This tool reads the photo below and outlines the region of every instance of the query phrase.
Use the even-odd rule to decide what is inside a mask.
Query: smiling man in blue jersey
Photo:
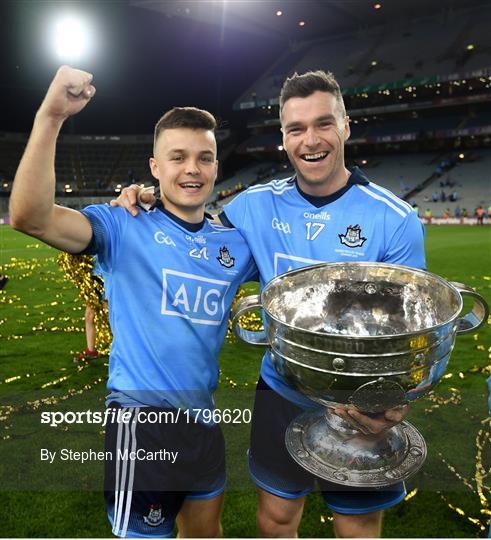
[[[220,219],[222,223],[236,227],[247,241],[258,264],[262,286],[277,275],[292,269],[320,262],[378,261],[425,268],[424,231],[417,215],[410,206],[387,190],[372,182],[356,167],[350,170],[345,166],[344,145],[350,134],[349,123],[339,85],[331,73],[317,71],[293,76],[285,81],[280,96],[280,116],[284,147],[297,174],[291,178],[251,187],[226,205]],[[270,355],[265,353],[256,395],[249,455],[250,473],[258,488],[259,500],[257,519],[260,535],[295,537],[302,514],[305,497],[313,488],[315,479],[295,463],[288,453],[284,443],[285,431],[290,422],[304,410],[318,406],[287,384],[274,368]],[[360,491],[318,481],[326,504],[333,510],[335,531],[338,537],[375,537],[381,534],[382,510],[400,502],[405,494],[404,484],[392,486],[390,490]],[[391,410],[375,418],[366,417],[353,408],[338,407],[336,413],[365,433],[379,433],[402,421],[407,410]]]
[[[261,287],[275,276],[291,269],[321,262],[377,261],[425,268],[424,229],[412,207],[384,188],[372,182],[356,167],[350,170],[345,166],[344,145],[350,134],[349,123],[339,85],[331,73],[317,71],[293,76],[285,81],[280,96],[280,116],[284,147],[296,172],[294,177],[248,188],[227,205],[220,217],[221,222],[240,231],[248,243],[259,268]],[[269,537],[295,537],[302,516],[305,497],[314,487],[316,479],[296,464],[287,451],[284,441],[286,428],[303,410],[319,407],[286,383],[274,368],[269,353],[264,356],[256,394],[249,454],[250,473],[259,493],[257,520],[259,535]],[[400,502],[405,496],[404,483],[398,484],[387,490],[362,491],[317,480],[327,506],[333,511],[335,532],[338,537],[380,537],[383,510]],[[408,409],[391,410],[372,418],[363,415],[354,408],[338,407],[335,412],[363,433],[379,433],[402,421]],[[138,186],[130,186],[117,200],[137,215],[135,205]],[[142,201],[149,202],[152,198],[146,193]]]
[[[91,74],[64,66],[57,73],[36,116],[31,135],[16,175],[10,203],[10,218],[13,227],[67,252],[95,254],[111,283],[108,293],[111,326],[114,337],[110,355],[107,405],[127,420],[106,425],[106,449],[114,458],[106,462],[105,499],[114,534],[123,537],[170,537],[176,520],[180,537],[216,537],[221,535],[220,519],[225,481],[225,457],[223,437],[219,426],[203,423],[188,415],[191,409],[214,409],[213,394],[218,382],[217,356],[226,333],[229,309],[239,284],[254,277],[257,271],[247,245],[236,230],[210,223],[205,217],[204,204],[213,188],[217,173],[217,150],[214,130],[217,122],[209,112],[189,107],[171,109],[156,124],[153,156],[150,160],[151,173],[160,183],[161,201],[153,210],[134,219],[125,210],[104,205],[89,206],[81,212],[55,205],[55,150],[58,134],[65,120],[83,109],[96,93]],[[150,413],[165,420],[160,423],[149,423]]]

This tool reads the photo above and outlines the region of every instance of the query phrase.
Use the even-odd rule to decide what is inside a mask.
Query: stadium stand
[[[491,149],[486,149],[473,152],[463,160],[459,161],[451,171],[437,178],[423,190],[412,198],[420,209],[431,208],[433,216],[442,216],[446,209],[450,209],[450,214],[454,217],[456,208],[466,209],[470,216],[474,215],[475,208],[481,204],[487,209],[491,200]],[[451,200],[452,192],[457,194],[456,200]],[[439,194],[438,200],[433,201],[433,194]],[[445,201],[441,200],[442,191],[445,195]]]
[[[248,89],[236,102],[236,109],[251,108],[251,95],[256,106],[267,104],[277,104],[278,91],[285,76],[296,71],[301,72],[311,69],[323,69],[333,71],[346,92],[351,89],[383,84],[390,82],[411,79],[421,79],[479,69],[484,66],[488,67],[491,48],[491,37],[489,31],[489,22],[481,18],[481,9],[460,10],[459,17],[445,17],[441,15],[404,21],[390,28],[384,26],[361,30],[355,34],[329,37],[302,44],[297,44],[293,50],[287,50],[274,66]],[[479,44],[473,50],[466,50],[468,44]]]
[[[217,131],[221,167],[216,187],[208,202],[210,211],[220,207],[249,185],[287,176],[292,173],[281,145],[282,139],[279,127],[278,94],[285,77],[295,71],[303,72],[309,69],[325,69],[335,72],[343,90],[351,127],[351,136],[346,145],[347,160],[364,168],[372,179],[423,209],[429,203],[434,216],[460,208],[474,209],[477,205],[490,206],[489,180],[491,144],[491,34],[479,8],[463,7],[455,17],[443,12],[433,16],[401,21],[389,27],[383,26],[360,29],[352,33],[300,42],[296,40],[275,63],[239,97],[234,106],[248,130],[221,129]],[[148,158],[152,152],[152,135],[118,136],[83,136],[65,135],[60,138],[56,158],[57,180],[57,197],[70,206],[79,207],[90,202],[109,200],[132,182],[150,184],[153,180],[148,169]],[[6,214],[8,193],[27,138],[26,134],[0,133],[0,215]],[[446,200],[432,202],[441,180],[448,177],[455,186],[457,201],[448,201],[446,197],[454,191],[445,185]],[[458,158],[459,153],[465,153],[465,159]]]

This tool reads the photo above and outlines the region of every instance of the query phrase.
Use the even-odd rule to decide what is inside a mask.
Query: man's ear
[[[345,141],[349,139],[351,133],[350,128],[350,120],[349,116],[346,116],[345,120],[344,133],[344,139]]]
[[[155,179],[159,180],[159,171],[157,163],[154,157],[150,157],[149,160],[149,167],[152,175]]]
[[[284,149],[286,148],[285,143],[285,132],[283,128],[281,126],[280,130],[282,134],[282,145]]]

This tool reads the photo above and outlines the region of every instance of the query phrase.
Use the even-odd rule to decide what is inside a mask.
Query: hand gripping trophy
[[[365,414],[376,414],[388,409],[406,404],[427,394],[437,383],[444,373],[458,334],[473,332],[487,320],[489,312],[488,304],[478,293],[462,284],[447,281],[432,273],[407,267],[381,263],[360,262],[356,263],[325,263],[294,270],[275,277],[264,287],[261,296],[249,296],[238,302],[233,312],[233,323],[238,337],[250,344],[268,346],[276,369],[291,385],[325,407],[316,412],[306,412],[295,419],[288,428],[285,443],[292,457],[303,467],[318,477],[343,485],[370,488],[387,486],[408,478],[422,466],[426,456],[426,444],[417,429],[406,421],[377,436],[363,435],[329,410],[339,405],[353,405]],[[259,307],[264,309],[265,332],[252,332],[239,327],[238,320],[243,313]],[[473,309],[462,317],[463,295],[474,299]]]

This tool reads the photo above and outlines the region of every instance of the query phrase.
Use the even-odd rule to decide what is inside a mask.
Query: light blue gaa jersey
[[[295,179],[274,180],[267,184],[250,187],[226,205],[220,217],[225,224],[236,227],[248,242],[259,269],[261,288],[274,277],[287,271],[308,265],[323,262],[377,261],[425,268],[424,243],[424,228],[411,206],[394,195],[389,191],[369,181],[359,169],[354,167],[347,186],[328,197],[312,197],[300,192]],[[318,407],[313,402],[296,391],[281,378],[274,368],[268,352],[263,359],[261,374],[265,381],[282,396],[305,408]]]
[[[126,210],[105,205],[93,205],[82,210],[92,224],[94,236],[88,250],[96,255],[104,274],[109,276],[110,284],[108,294],[110,321],[113,337],[110,355],[108,388],[111,392],[107,401],[117,401],[123,406],[151,405],[160,407],[191,408],[213,408],[213,393],[217,386],[219,371],[217,357],[225,336],[230,307],[239,284],[257,276],[257,270],[246,243],[236,230],[213,225],[207,220],[194,227],[160,208],[132,217]]]

